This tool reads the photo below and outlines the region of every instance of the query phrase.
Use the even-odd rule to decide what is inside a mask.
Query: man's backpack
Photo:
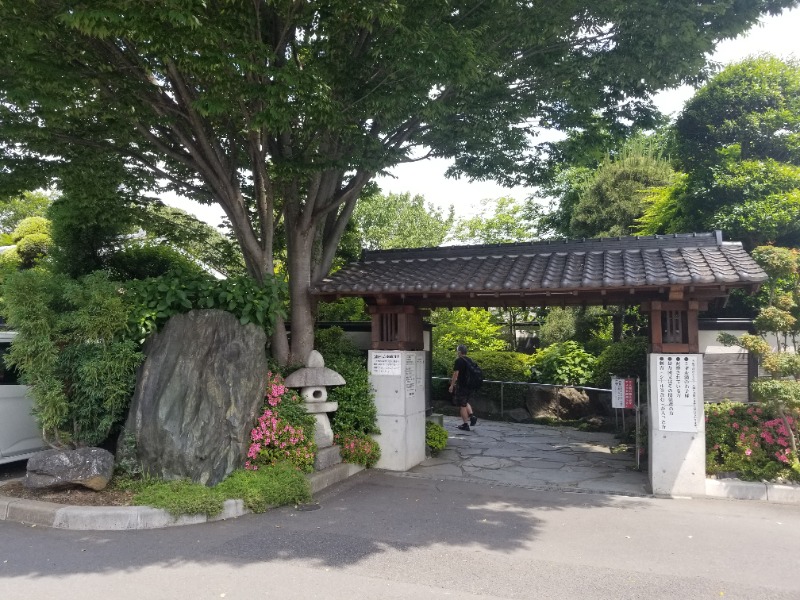
[[[472,391],[478,390],[481,387],[484,380],[484,376],[482,370],[475,361],[467,357],[464,357],[467,364],[466,379],[466,388]]]

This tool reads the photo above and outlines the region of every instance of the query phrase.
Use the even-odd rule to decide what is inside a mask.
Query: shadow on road
[[[293,561],[336,568],[363,563],[380,554],[429,548],[443,555],[468,551],[512,552],[531,546],[539,535],[543,513],[577,507],[589,510],[609,506],[632,510],[648,500],[589,494],[547,492],[450,480],[416,479],[379,471],[367,471],[320,494],[317,510],[300,510],[296,507],[285,507],[260,515],[250,515],[231,521],[156,530],[121,532],[84,532],[33,528],[14,523],[0,522],[0,577],[32,577],[116,571],[133,571],[153,565],[165,567],[184,563],[246,565],[254,563],[282,563]]]

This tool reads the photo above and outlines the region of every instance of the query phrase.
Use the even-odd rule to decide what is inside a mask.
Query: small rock
[[[28,460],[26,476],[24,482],[25,487],[32,489],[57,488],[73,485],[80,485],[98,491],[105,488],[113,475],[114,463],[114,456],[109,452],[100,448],[81,448],[74,450],[48,450],[36,454]]]

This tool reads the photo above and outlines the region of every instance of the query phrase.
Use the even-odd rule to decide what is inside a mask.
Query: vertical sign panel
[[[635,394],[634,390],[635,380],[627,377],[624,381],[624,408],[629,409],[635,408]]]
[[[417,384],[416,369],[416,364],[415,357],[409,353],[406,357],[404,368],[404,381],[403,381],[405,392],[406,399],[413,399],[416,395]]]
[[[650,370],[652,397],[656,403],[657,429],[665,431],[698,432],[702,414],[701,365],[698,354],[651,354]]]
[[[612,395],[612,408],[629,409],[635,408],[635,392],[634,390],[635,380],[630,378],[622,378],[612,377],[611,383]]]
[[[612,408],[624,408],[624,379],[622,378],[612,377],[611,381],[612,397]]]

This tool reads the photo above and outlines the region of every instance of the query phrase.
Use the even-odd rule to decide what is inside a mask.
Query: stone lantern
[[[338,386],[346,383],[343,377],[335,371],[325,367],[323,358],[319,352],[312,350],[307,359],[306,366],[291,374],[284,381],[285,386],[291,388],[300,388],[300,393],[304,401],[307,412],[314,414],[316,419],[315,440],[319,450],[333,446],[333,434],[328,415],[338,409],[338,402],[327,402],[327,386]]]

